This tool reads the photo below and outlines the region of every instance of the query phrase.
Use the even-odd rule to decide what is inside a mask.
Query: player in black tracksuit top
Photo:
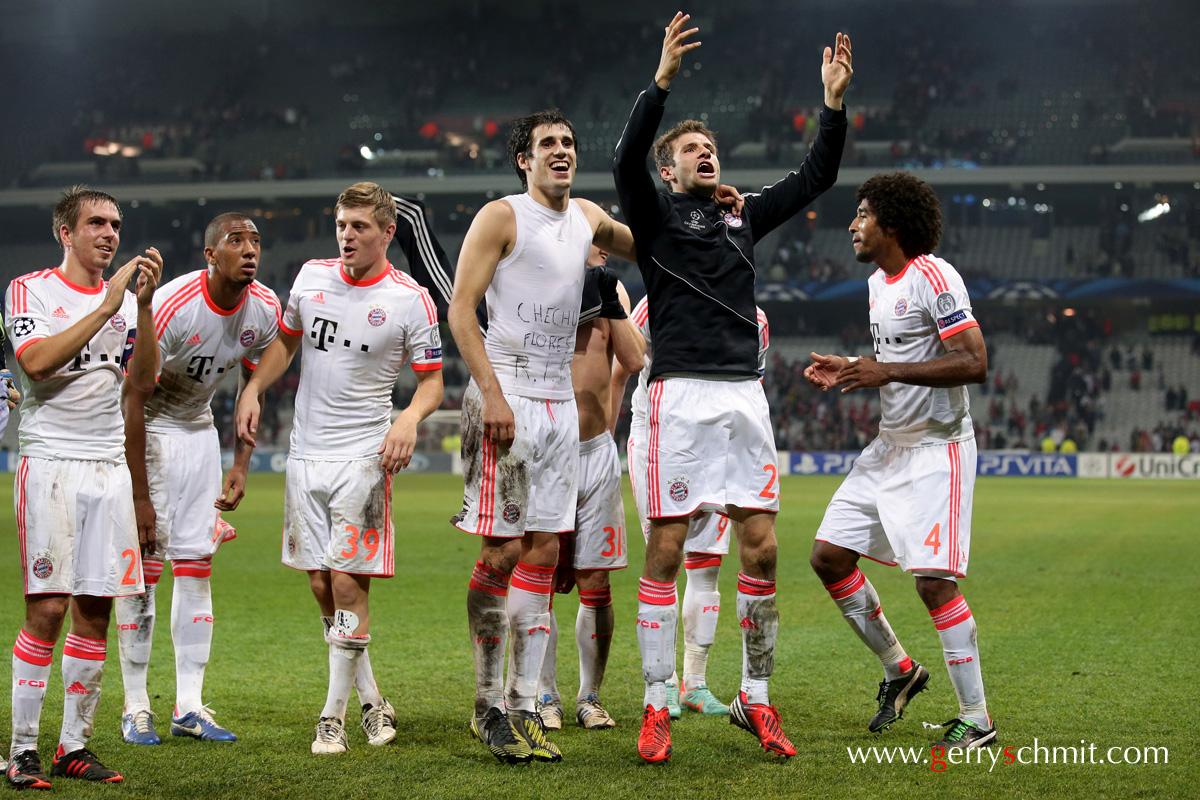
[[[731,722],[755,734],[766,750],[788,757],[797,752],[781,729],[779,714],[766,695],[779,619],[775,603],[775,514],[779,508],[775,444],[769,414],[758,378],[758,328],[754,292],[754,244],[835,184],[846,135],[846,113],[840,101],[852,74],[849,38],[838,33],[835,48],[826,48],[822,69],[826,108],[821,112],[818,136],[800,169],[758,194],[748,194],[740,217],[715,205],[713,197],[720,178],[715,137],[701,122],[682,122],[655,141],[671,81],[678,72],[682,55],[697,46],[686,15],[677,14],[667,28],[655,82],[639,96],[616,151],[614,172],[619,200],[635,240],[639,267],[647,288],[653,355],[649,401],[649,453],[647,474],[630,480],[646,480],[650,529],[639,595],[638,631],[646,689],[645,711],[638,749],[645,761],[665,761],[671,753],[666,684],[674,674],[676,616],[675,582],[685,547],[688,515],[698,511],[724,511],[736,524],[741,569],[736,607],[745,642],[742,690],[730,706]],[[653,144],[658,171],[672,193],[659,194],[644,162]]]

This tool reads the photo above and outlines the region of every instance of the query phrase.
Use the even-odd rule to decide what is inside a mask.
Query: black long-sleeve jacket
[[[647,290],[654,355],[651,377],[677,372],[753,377],[758,375],[758,328],[754,291],[756,271],[753,248],[756,242],[806,206],[835,183],[847,132],[846,110],[822,110],[818,136],[800,168],[759,193],[748,194],[741,218],[720,210],[712,199],[683,193],[661,194],[647,169],[646,160],[661,121],[668,92],[653,83],[638,98],[615,153],[614,172],[620,205],[635,239],[639,265]]]

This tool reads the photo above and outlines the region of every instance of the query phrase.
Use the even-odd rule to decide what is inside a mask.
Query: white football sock
[[[180,718],[191,712],[199,712],[203,706],[202,694],[205,671],[210,658],[214,623],[210,583],[211,563],[207,561],[177,561],[172,564],[174,580],[171,615],[171,630],[176,662],[176,702],[175,717]]]
[[[861,640],[880,660],[885,670],[886,680],[895,680],[912,668],[912,663],[895,635],[882,610],[878,596],[871,583],[859,569],[855,568],[854,572],[846,578],[825,587],[849,624]]]
[[[62,662],[62,673],[65,692],[64,701],[64,711],[59,743],[66,754],[84,747],[94,728],[94,721],[101,695],[101,682],[106,652],[106,640],[89,639],[69,633],[66,637]]]
[[[610,588],[600,590],[580,591],[580,603],[576,622],[575,635],[579,655],[580,679],[577,701],[582,700],[591,694],[598,694],[603,681],[612,641],[614,626],[614,616]]]
[[[675,667],[676,633],[678,622],[677,600],[675,583],[659,583],[643,578],[639,580],[639,600],[637,620],[637,632],[645,684],[644,705],[659,710],[667,707],[666,681],[674,675]]]
[[[468,623],[472,642],[476,677],[475,717],[481,718],[493,707],[504,710],[504,661],[509,625],[506,606],[510,574],[501,572],[479,561],[475,566],[470,583],[467,598]]]
[[[553,584],[554,567],[531,565],[519,562],[513,572],[507,602],[511,642],[508,678],[505,691],[505,700],[509,710],[535,711],[537,684],[541,670],[550,630],[549,602]]]
[[[40,715],[51,670],[51,664],[55,642],[46,642],[31,636],[22,629],[18,636],[13,650],[11,714],[12,721],[11,756],[30,749],[36,749],[40,725]]]
[[[773,672],[775,644],[778,632],[779,616],[775,600],[775,580],[756,579],[742,573],[738,575],[737,613],[743,633],[743,676],[741,689],[746,693],[746,702],[750,704],[769,704],[768,693],[768,680]]]
[[[960,595],[953,600],[930,612],[942,644],[950,679],[955,689],[960,705],[959,719],[974,722],[984,729],[992,727],[990,718],[987,712],[977,639],[977,626],[964,597]]]

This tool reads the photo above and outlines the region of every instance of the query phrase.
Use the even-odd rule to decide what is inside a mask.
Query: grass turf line
[[[814,530],[840,478],[785,477],[778,528],[781,629],[771,692],[800,755],[786,764],[765,755],[751,736],[720,719],[688,714],[672,727],[675,753],[665,768],[644,767],[634,752],[643,690],[633,622],[643,548],[630,498],[626,499],[631,567],[612,576],[617,628],[602,698],[620,727],[588,733],[572,725],[553,737],[566,754],[563,764],[504,768],[466,732],[474,686],[465,615],[465,589],[479,544],[447,523],[461,502],[461,483],[451,475],[404,475],[395,487],[397,578],[377,582],[372,593],[372,661],[380,688],[398,709],[400,740],[384,749],[371,748],[350,717],[350,754],[316,758],[307,751],[325,692],[328,663],[318,613],[303,576],[279,565],[283,476],[254,474],[240,511],[227,515],[240,534],[217,555],[212,577],[216,631],[204,698],[240,740],[231,745],[176,739],[167,733],[175,685],[169,627],[171,578],[161,582],[149,689],[164,745],[138,748],[119,740],[122,693],[115,632],[110,632],[109,658],[92,750],[127,777],[124,787],[94,786],[56,778],[54,792],[72,797],[301,797],[368,796],[507,798],[519,795],[616,798],[843,797],[927,797],[949,792],[961,797],[1176,797],[1188,795],[1198,776],[1189,716],[1196,703],[1194,585],[1199,566],[1200,493],[1192,482],[982,478],[977,485],[970,576],[962,585],[980,627],[982,668],[1001,746],[1052,746],[1168,746],[1169,765],[953,766],[939,775],[923,765],[850,765],[846,747],[925,746],[937,735],[920,724],[955,717],[957,707],[934,630],[907,575],[863,560],[901,642],[932,671],[932,682],[888,734],[873,737],[866,731],[881,670],[842,619],[806,563]],[[724,612],[709,662],[709,686],[726,703],[738,687],[741,640],[734,609],[736,558],[721,571]],[[12,533],[0,563],[7,591],[0,599],[0,630],[14,640],[24,615],[9,481],[0,488],[0,524]],[[572,698],[578,673],[572,634],[577,595],[555,601],[560,627],[559,688]],[[48,768],[61,716],[60,638],[43,714],[40,751]],[[0,726],[10,724],[5,703]]]

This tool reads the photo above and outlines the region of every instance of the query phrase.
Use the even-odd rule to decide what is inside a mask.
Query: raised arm
[[[759,193],[746,195],[746,213],[750,221],[756,242],[794,215],[835,184],[847,134],[847,116],[842,100],[852,75],[850,38],[838,32],[834,49],[825,47],[821,72],[826,108],[821,111],[817,137],[799,169]]]
[[[633,228],[656,221],[661,214],[658,192],[647,168],[646,161],[662,118],[670,84],[678,73],[683,55],[700,46],[700,42],[687,42],[699,29],[684,27],[691,17],[678,12],[665,30],[660,62],[653,83],[638,96],[625,129],[615,150],[614,171],[619,203]]]
[[[593,232],[593,244],[599,248],[626,260],[636,263],[636,250],[632,233],[628,226],[613,219],[594,202],[576,197],[575,201],[581,207],[592,226]]]
[[[485,436],[504,442],[512,441],[515,433],[515,421],[486,353],[483,336],[475,312],[493,278],[498,262],[511,250],[516,234],[515,213],[506,201],[493,201],[482,208],[473,220],[460,250],[453,292],[448,311],[448,322],[459,352],[482,395],[482,420]]]

